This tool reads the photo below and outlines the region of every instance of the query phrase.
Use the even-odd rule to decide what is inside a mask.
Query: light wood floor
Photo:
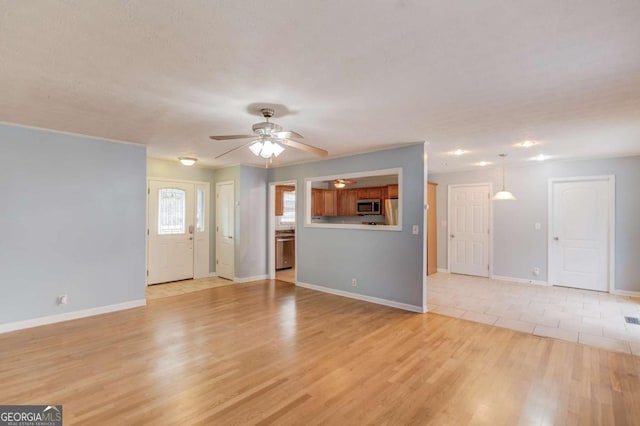
[[[149,301],[146,307],[0,335],[0,404],[64,404],[65,424],[180,424],[341,424],[530,425],[551,424],[568,425],[601,424],[640,425],[640,357],[619,353],[434,314],[421,315],[295,287],[287,283],[266,281],[228,286]]]

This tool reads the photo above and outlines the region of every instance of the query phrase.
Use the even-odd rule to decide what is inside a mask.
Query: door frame
[[[150,181],[173,182],[190,184],[194,184],[194,220],[197,209],[197,185],[205,185],[208,196],[208,208],[204,211],[208,212],[205,219],[205,225],[209,225],[208,241],[210,246],[211,233],[210,220],[211,211],[211,192],[210,183],[205,181],[195,181],[179,179],[174,179],[158,177],[147,177],[146,184],[147,193],[146,208],[145,223],[146,233],[145,256],[145,271],[149,270],[149,235],[150,191]],[[210,256],[210,249],[207,264],[208,275],[196,276],[196,261],[197,257],[196,255],[195,232],[194,233],[193,264],[194,270],[194,275],[193,279],[204,278],[215,276],[215,273],[210,272],[211,261]],[[148,281],[148,273],[145,272],[145,287],[149,286]]]
[[[239,243],[238,240],[237,226],[239,221],[237,215],[238,211],[236,207],[238,202],[236,194],[236,180],[228,180],[226,181],[216,182],[215,185],[215,214],[214,228],[218,226],[217,222],[218,218],[217,210],[218,206],[218,200],[217,198],[219,186],[231,184],[233,185],[233,198],[234,196],[233,205],[234,228],[233,243],[233,276],[229,280],[234,283],[237,282],[236,271],[237,273],[236,256],[236,248]],[[215,244],[215,252],[216,276],[218,271],[217,262],[219,250],[218,251],[217,230],[214,234]]]
[[[615,175],[594,175],[592,176],[585,176],[554,178],[548,178],[548,185],[547,246],[547,280],[549,285],[552,285],[551,263],[551,259],[553,232],[553,187],[555,183],[578,182],[603,181],[608,182],[608,193],[609,203],[607,211],[608,213],[608,227],[607,250],[608,286],[607,284],[608,293],[613,293],[615,290]]]
[[[448,191],[447,194],[447,233],[446,237],[447,245],[447,271],[451,274],[451,246],[450,242],[451,228],[451,197],[452,189],[463,187],[489,186],[488,214],[489,235],[488,242],[488,257],[489,265],[488,278],[493,279],[493,267],[494,269],[493,260],[493,240],[494,236],[493,227],[493,205],[491,197],[493,193],[493,183],[489,182],[484,183],[462,184],[451,184],[447,186]]]
[[[295,186],[296,198],[295,202],[296,213],[294,241],[295,249],[295,268],[294,280],[296,286],[298,281],[298,242],[300,203],[300,189],[297,180],[293,179],[292,180],[269,182],[268,191],[268,195],[269,199],[268,204],[268,246],[268,277],[272,280],[276,279],[275,256],[276,249],[275,234],[276,229],[275,208],[276,186],[281,185],[291,185]]]

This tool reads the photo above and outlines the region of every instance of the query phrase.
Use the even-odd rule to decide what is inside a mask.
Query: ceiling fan
[[[252,125],[253,135],[242,134],[238,135],[226,135],[210,136],[210,139],[217,140],[248,139],[253,139],[247,143],[234,148],[223,153],[215,157],[216,159],[247,146],[254,155],[270,160],[280,155],[284,150],[282,145],[302,150],[319,156],[326,157],[329,153],[327,151],[295,140],[293,139],[303,139],[302,135],[296,132],[282,129],[281,125],[268,121],[274,114],[274,110],[270,108],[262,108],[260,111],[266,121]]]
[[[335,179],[333,182],[334,187],[338,189],[341,189],[347,187],[345,186],[349,184],[353,184],[357,183],[357,181],[351,180],[339,179]]]

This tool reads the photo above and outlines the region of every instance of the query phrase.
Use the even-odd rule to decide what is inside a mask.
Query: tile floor
[[[147,286],[146,291],[146,298],[149,300],[178,295],[206,289],[218,287],[233,284],[234,282],[226,279],[215,277],[207,278],[186,280]]]
[[[640,325],[626,324],[624,316],[640,317],[640,299],[584,290],[492,280],[484,278],[442,273],[437,273],[428,277],[427,305],[430,312],[511,329],[540,336],[555,338],[615,351],[640,355]]]

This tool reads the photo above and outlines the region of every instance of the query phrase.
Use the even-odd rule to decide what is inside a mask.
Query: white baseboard
[[[618,290],[615,289],[611,291],[612,294],[617,295],[624,296],[628,296],[633,297],[640,298],[640,292],[638,291]]]
[[[496,280],[504,281],[508,281],[520,283],[533,284],[537,285],[550,286],[548,282],[540,280],[530,280],[519,278],[493,275],[489,278]]]
[[[437,268],[437,272],[442,273],[449,273],[449,270],[446,268]]]
[[[3,333],[55,323],[82,318],[123,310],[134,308],[146,305],[146,299],[139,299],[121,303],[103,306],[59,314],[20,321],[10,323],[0,324],[0,334]]]
[[[297,282],[295,286],[298,286],[317,291],[368,302],[387,306],[413,312],[424,313],[426,312],[426,307],[411,305],[390,300],[344,291],[307,283]]]
[[[265,280],[269,279],[269,275],[265,274],[261,275],[259,275],[248,277],[241,278],[237,277],[234,277],[233,281],[237,283],[244,283],[254,281]]]

